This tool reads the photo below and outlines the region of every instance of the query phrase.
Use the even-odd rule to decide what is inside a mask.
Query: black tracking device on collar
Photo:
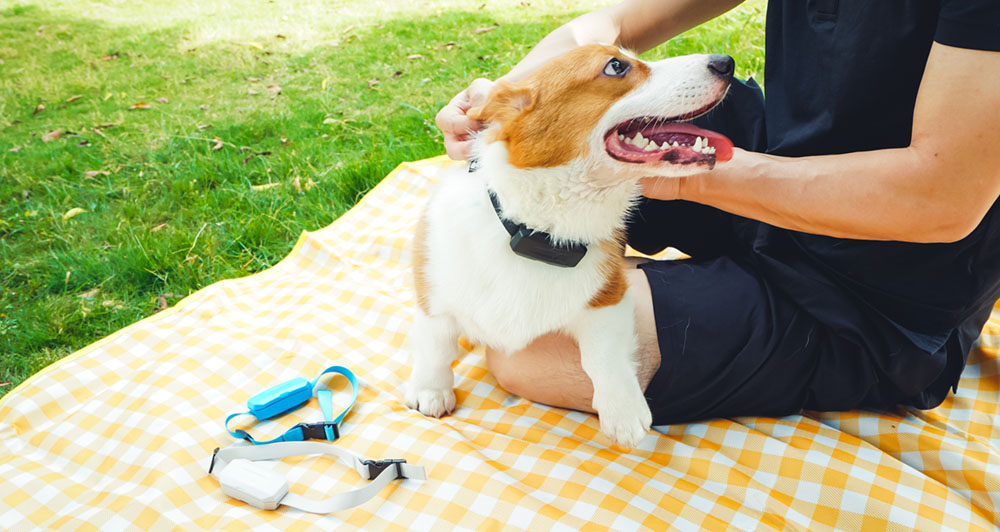
[[[504,217],[497,197],[494,192],[488,190],[491,202],[497,215],[504,227],[511,236],[510,245],[515,254],[530,259],[561,267],[575,267],[587,253],[587,248],[585,244],[572,242],[556,245],[549,233],[533,230],[520,223],[516,223]]]
[[[527,258],[540,261],[548,264],[567,268],[574,267],[580,262],[587,252],[587,247],[581,244],[573,243],[566,246],[555,245],[548,233],[532,231],[519,223],[520,227],[510,238],[510,247],[517,255]]]
[[[515,254],[530,259],[561,267],[575,267],[587,253],[587,245],[580,243],[573,242],[556,245],[551,235],[546,232],[532,230],[523,224],[514,222],[504,217],[497,197],[493,191],[488,190],[490,200],[499,219],[507,231],[511,235],[510,246]],[[469,160],[468,172],[475,172],[478,168],[478,159]]]

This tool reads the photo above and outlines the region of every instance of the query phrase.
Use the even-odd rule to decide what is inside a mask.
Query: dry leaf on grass
[[[253,49],[262,50],[263,46],[255,42],[248,42],[244,44]]]
[[[165,294],[160,294],[158,297],[158,304],[156,308],[152,312],[157,313],[167,309],[169,306],[166,299]]]
[[[150,109],[151,105],[145,102],[140,101],[130,106],[129,105],[129,109],[134,110],[141,110]]]
[[[395,71],[392,77],[395,79],[396,78],[398,78],[403,75],[403,72],[399,70],[398,70],[396,71]]]
[[[204,130],[208,129],[212,127],[211,125],[203,124],[202,125],[198,125],[195,127],[199,130]]]
[[[20,146],[12,148],[11,148],[7,151],[12,152],[17,152],[24,148]]]
[[[86,176],[91,178],[95,177],[99,175],[106,175],[104,176],[110,175],[110,171],[99,171],[94,170],[90,171],[86,171],[85,174]]]
[[[118,52],[114,52],[114,53],[109,54],[102,57],[102,60],[108,61],[116,59],[120,56]]]
[[[366,83],[369,89],[376,89],[376,87],[380,82],[378,78],[374,78],[376,79],[370,80]]]
[[[259,95],[260,93],[252,88],[253,87],[248,87],[248,94],[251,95]]]
[[[274,183],[270,183],[258,185],[251,185],[251,189],[255,191],[262,191],[281,186],[281,183],[277,182],[272,182]]]
[[[280,34],[276,34],[275,37],[275,38],[280,39],[286,39],[288,38],[284,35]]]
[[[242,164],[247,164],[253,157],[260,156],[267,156],[271,155],[272,151],[261,151],[263,152],[252,153],[245,158],[243,159]]]
[[[438,45],[433,48],[436,49],[443,49],[450,50],[454,48],[454,47],[458,45],[458,43],[454,41],[449,41],[449,42],[441,44]]]
[[[105,139],[107,138],[103,132],[99,129],[95,128],[94,130],[93,128],[93,132],[99,136]]]
[[[218,137],[214,137],[213,140],[215,143],[210,150],[215,151],[221,150],[224,146],[224,142]]]
[[[260,78],[253,77],[249,77],[245,79],[249,82],[259,82],[260,80]]]
[[[265,88],[270,92],[275,95],[279,94],[282,90],[282,88],[278,85],[274,84],[266,86],[268,87]]]
[[[62,129],[56,129],[42,136],[41,139],[44,142],[49,142],[57,139],[61,137],[64,132]]]
[[[315,187],[316,183],[310,178],[307,178],[306,182],[303,184],[299,176],[295,176],[292,183],[297,192],[301,192],[308,191]]]
[[[45,106],[41,103],[39,103],[35,108],[33,112],[33,115],[37,115],[45,109]]]
[[[82,147],[87,147],[91,146],[90,140],[84,139],[77,144],[77,146]]]
[[[160,223],[160,224],[154,227],[149,231],[153,232],[157,232],[169,226],[168,225],[167,223]]]
[[[495,23],[491,26],[481,27],[474,30],[473,33],[475,34],[479,34],[489,32],[496,30],[499,26],[499,23]]]
[[[413,60],[422,59],[424,56],[420,54],[411,54],[406,57],[406,59],[411,60]]]
[[[164,97],[159,97],[161,98],[157,98],[156,101],[162,104],[168,104],[169,102],[169,100],[168,99]]]
[[[82,95],[75,95],[70,97],[65,100],[65,103],[71,103],[78,100],[82,98]]]
[[[100,292],[100,288],[95,288],[79,294],[75,297],[83,299],[91,299],[95,298],[98,293]],[[69,276],[67,274],[67,279]],[[69,272],[66,273],[69,274]]]
[[[62,215],[63,220],[68,220],[80,214],[88,212],[86,210],[79,207],[74,207],[69,210]]]

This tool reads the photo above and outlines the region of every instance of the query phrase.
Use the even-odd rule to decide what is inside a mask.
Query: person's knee
[[[507,353],[488,347],[485,350],[487,366],[490,372],[497,381],[498,385],[509,393],[523,397],[526,388],[523,373],[519,371],[515,364],[512,364],[511,358]]]

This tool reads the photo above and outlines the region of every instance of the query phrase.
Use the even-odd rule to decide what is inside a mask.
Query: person
[[[834,411],[907,405],[923,409],[938,406],[957,383],[969,353],[1000,292],[1000,3],[991,0],[771,0],[766,14],[765,99],[755,82],[735,83],[723,104],[696,123],[728,135],[738,147],[731,161],[689,178],[642,180],[643,197],[626,228],[629,245],[650,254],[671,245],[692,257],[686,260],[645,262],[628,275],[635,292],[641,381],[656,424],[745,415],[780,416],[806,410]],[[642,52],[741,3],[733,0],[626,0],[620,4],[580,16],[549,34],[503,78],[515,82],[544,62],[577,45],[604,41]],[[592,389],[572,339],[552,332],[517,353],[487,352],[487,362],[502,387],[529,400],[591,412]],[[465,159],[473,132],[484,126],[464,114],[484,100],[492,82],[477,79],[440,111],[436,119],[451,158]]]

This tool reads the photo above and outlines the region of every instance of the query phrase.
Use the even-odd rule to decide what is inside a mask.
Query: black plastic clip
[[[340,436],[338,423],[331,421],[323,421],[325,422],[304,423],[300,423],[293,427],[301,429],[303,440],[309,439],[324,440],[337,440]],[[329,438],[326,428],[332,428],[333,438]]]
[[[365,460],[361,463],[368,466],[369,476],[368,480],[373,480],[386,469],[395,464],[397,478],[405,478],[401,468],[401,464],[406,463],[406,459],[386,459],[384,460]]]
[[[209,469],[208,470],[208,474],[211,475],[214,468],[215,460],[216,462],[216,457],[221,448],[217,447],[216,447],[213,452],[213,453]]]

